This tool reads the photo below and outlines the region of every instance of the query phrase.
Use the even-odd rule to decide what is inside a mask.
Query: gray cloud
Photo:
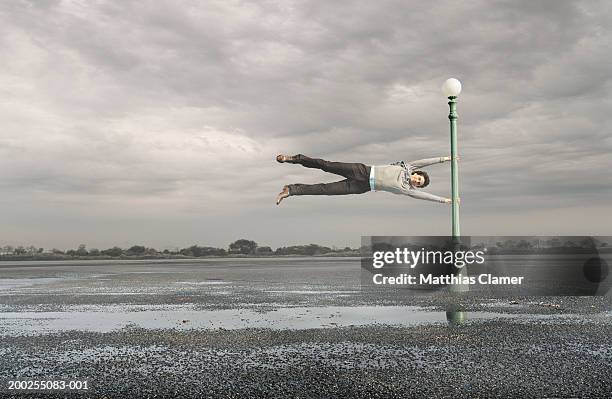
[[[611,233],[600,212],[610,212],[612,136],[606,120],[611,104],[611,15],[609,2],[532,1],[412,2],[234,2],[178,3],[169,1],[88,3],[50,2],[6,2],[0,5],[0,78],[2,131],[0,135],[0,204],[11,212],[0,235],[1,242],[67,247],[83,241],[96,246],[141,242],[159,247],[194,243],[221,245],[244,235],[273,246],[308,241],[357,246],[360,234],[445,234],[448,230],[448,208],[376,192],[355,198],[296,198],[276,209],[272,198],[284,183],[331,181],[337,178],[291,165],[278,165],[272,160],[277,152],[300,152],[332,159],[375,164],[448,154],[447,106],[438,89],[449,76],[459,77],[465,86],[459,102],[463,230],[465,234],[546,234]],[[432,167],[432,193],[448,194],[448,168]],[[579,220],[559,218],[576,212],[584,216]],[[290,234],[275,226],[292,225]]]

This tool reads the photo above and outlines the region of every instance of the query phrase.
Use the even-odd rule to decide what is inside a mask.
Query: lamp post
[[[446,80],[442,88],[443,93],[448,99],[449,110],[450,132],[451,158],[451,188],[452,210],[452,235],[454,240],[460,236],[459,211],[458,176],[457,151],[457,128],[456,124],[457,118],[456,106],[457,102],[457,97],[461,91],[461,83],[456,78],[451,78]]]
[[[460,241],[459,204],[458,162],[457,159],[457,111],[456,113],[457,98],[461,91],[462,87],[460,81],[454,78],[450,78],[445,81],[442,87],[443,94],[448,98],[450,129],[451,161],[451,176],[452,232],[452,237],[455,251],[459,249]],[[469,285],[465,284],[453,284],[449,287],[451,292],[464,292],[469,290]],[[467,276],[466,266],[458,268],[456,276],[460,278]]]

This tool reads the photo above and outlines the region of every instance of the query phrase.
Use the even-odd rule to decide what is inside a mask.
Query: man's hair
[[[422,176],[424,179],[424,181],[422,185],[418,186],[419,188],[423,188],[429,185],[430,179],[427,173],[423,171],[417,170],[415,171],[413,171],[412,174],[416,174]]]

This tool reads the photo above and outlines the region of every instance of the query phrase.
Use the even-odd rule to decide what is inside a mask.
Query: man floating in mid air
[[[451,199],[438,196],[418,190],[427,186],[430,180],[427,173],[418,169],[426,166],[451,160],[451,157],[440,157],[418,160],[407,163],[403,161],[388,165],[368,166],[361,163],[353,163],[333,162],[315,158],[311,158],[301,154],[290,156],[281,154],[275,159],[280,163],[291,163],[300,164],[305,167],[318,169],[345,177],[345,180],[331,183],[307,184],[292,184],[284,186],[282,191],[278,195],[276,201],[277,205],[285,198],[290,196],[309,195],[336,195],[361,194],[370,191],[386,191],[396,194],[408,195],[414,198],[443,203],[451,203]]]

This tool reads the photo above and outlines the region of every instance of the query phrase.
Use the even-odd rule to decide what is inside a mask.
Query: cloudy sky
[[[387,193],[369,193],[359,196],[290,198],[277,208],[274,197],[285,183],[333,182],[339,178],[295,165],[279,165],[273,160],[277,153],[301,153],[333,160],[378,164],[449,154],[447,106],[439,88],[447,77],[458,77],[464,85],[459,102],[459,125],[462,234],[589,234],[612,235],[612,129],[609,121],[612,104],[612,17],[610,1],[443,1],[283,2],[221,2],[134,1],[41,1],[0,3],[0,204],[2,208],[0,244],[71,248],[81,243],[100,248],[141,244],[163,249],[193,244],[223,246],[242,237],[273,246],[312,242],[329,245],[358,246],[361,235],[392,235],[449,234],[451,207]],[[449,196],[449,164],[431,167],[430,193]]]

